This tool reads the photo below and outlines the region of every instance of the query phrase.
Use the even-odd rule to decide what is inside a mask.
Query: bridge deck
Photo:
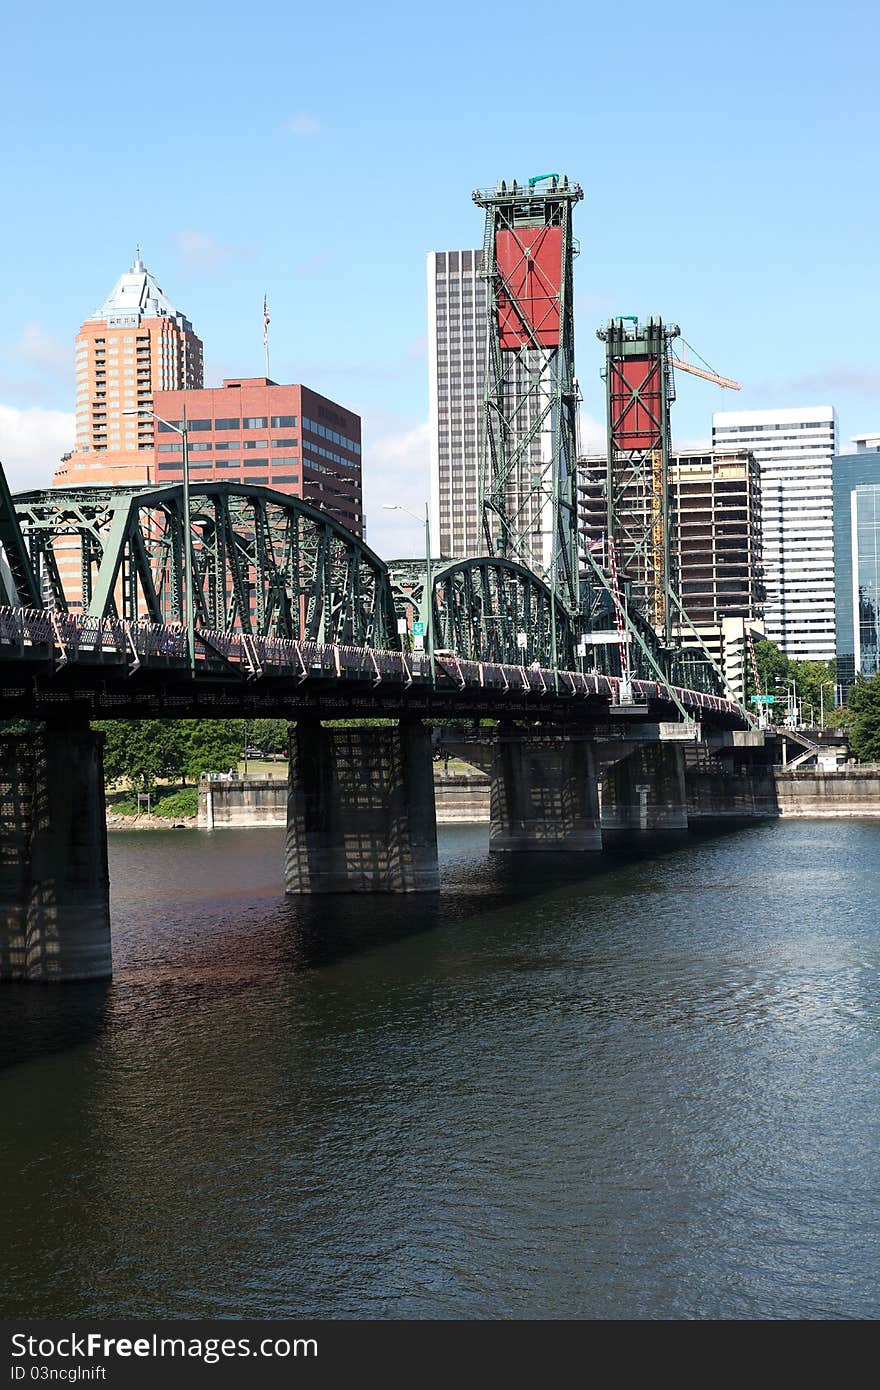
[[[713,727],[746,728],[742,708],[722,697],[651,681],[633,681],[630,704],[620,704],[620,682],[607,675],[459,659],[450,653],[436,652],[433,667],[427,655],[206,630],[197,631],[194,674],[190,672],[184,627],[67,615],[48,610],[0,607],[0,717],[11,718],[222,716],[256,713],[290,715],[309,709],[328,718],[411,715],[508,717],[589,724],[636,715],[675,721],[682,713]]]

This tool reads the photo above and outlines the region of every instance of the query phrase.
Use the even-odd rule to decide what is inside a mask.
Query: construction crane
[[[670,349],[670,360],[674,368],[712,382],[724,388],[738,391],[742,389],[740,383],[722,376],[710,369],[705,362],[701,368],[687,360],[684,356],[678,357]],[[692,352],[696,351],[682,338],[682,344]]]

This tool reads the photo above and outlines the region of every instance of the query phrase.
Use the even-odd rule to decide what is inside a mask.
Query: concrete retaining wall
[[[287,776],[275,777],[252,777],[227,780],[204,780],[199,784],[198,828],[202,829],[213,828],[243,828],[255,826],[285,827],[287,823]]]
[[[437,824],[471,823],[488,824],[490,820],[490,782],[488,778],[480,774],[462,775],[446,775],[436,774],[434,783]]]
[[[688,812],[689,820],[729,820],[784,816],[817,817],[880,817],[880,767],[848,768],[824,772],[813,769],[785,770],[753,768],[739,775],[702,768],[686,770]],[[198,828],[208,828],[208,793],[213,799],[213,826],[235,828],[263,826],[285,827],[287,822],[287,778],[262,778],[200,783]],[[437,824],[490,823],[490,779],[479,774],[452,775],[434,774]]]
[[[792,772],[775,769],[775,791],[780,815],[802,817],[880,817],[880,766],[864,766],[822,772],[814,768],[798,769]]]
[[[212,824],[214,828],[287,827],[287,778],[250,777],[230,780],[202,781],[199,788],[198,828],[207,829]],[[446,775],[439,773],[434,777],[437,824],[472,823],[488,824],[490,817],[490,784],[488,778],[480,775]]]

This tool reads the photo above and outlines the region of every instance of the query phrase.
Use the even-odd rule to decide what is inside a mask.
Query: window
[[[240,419],[235,418],[222,418],[215,421],[214,427],[216,431],[239,430],[241,423]]]
[[[175,429],[179,430],[180,426],[182,425],[182,421],[179,420],[167,423],[163,420],[157,421],[159,432],[170,432]]]
[[[224,451],[237,450],[241,447],[238,441],[220,441],[215,443],[215,449],[218,451]]]
[[[209,419],[192,419],[187,421],[187,426],[189,431],[199,431],[210,430],[213,422]]]
[[[260,449],[268,449],[268,440],[260,440],[252,441],[248,440],[243,443],[242,447],[247,450]]]
[[[295,448],[298,444],[298,440],[295,438],[287,438],[285,439],[276,439],[272,441],[273,447],[278,448]]]
[[[273,480],[275,484],[284,483],[299,483],[299,474],[290,474],[288,475],[275,475]]]
[[[267,428],[267,417],[248,417],[243,419],[242,426],[245,429]]]
[[[297,425],[297,417],[294,415],[287,415],[285,416],[275,416],[271,417],[271,428],[295,428]]]

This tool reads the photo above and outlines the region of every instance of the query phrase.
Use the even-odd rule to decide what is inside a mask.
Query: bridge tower
[[[472,200],[486,212],[483,269],[487,287],[486,361],[483,428],[480,441],[480,500],[487,553],[521,563],[545,581],[562,610],[571,615],[579,609],[576,516],[576,423],[579,394],[574,372],[573,261],[572,210],[583,195],[580,186],[555,173],[531,178],[526,185],[501,181],[495,189],[474,191]]]
[[[671,643],[673,615],[669,503],[670,407],[676,395],[670,341],[679,335],[679,328],[650,317],[642,327],[634,316],[611,319],[596,335],[606,343],[607,447],[606,501],[608,537],[613,541],[619,574],[633,602],[668,647]]]

